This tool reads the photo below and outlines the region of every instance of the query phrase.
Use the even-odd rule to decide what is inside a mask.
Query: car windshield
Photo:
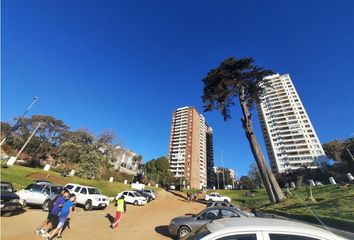
[[[88,188],[89,195],[90,194],[101,194],[99,190],[96,188]]]
[[[9,192],[13,192],[13,189],[11,184],[5,183],[1,183],[1,191]]]
[[[206,226],[203,227],[194,233],[193,233],[185,240],[199,240],[208,235],[209,233],[210,235],[210,231],[208,230]]]
[[[45,187],[45,185],[31,184],[25,188],[25,190],[29,190],[35,192],[41,192],[44,187]]]

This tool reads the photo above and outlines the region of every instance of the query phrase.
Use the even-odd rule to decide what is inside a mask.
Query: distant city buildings
[[[275,74],[266,78],[270,84],[266,89],[265,95],[262,100],[258,105],[258,111],[263,135],[272,170],[275,173],[280,173],[300,168],[303,166],[310,168],[317,168],[326,162],[325,153],[297,92],[288,73],[284,75]]]
[[[131,175],[135,175],[139,172],[140,164],[142,163],[134,162],[133,159],[137,154],[127,149],[125,149],[120,146],[116,146],[114,149],[114,154],[113,161],[110,161],[110,164],[113,165],[114,169],[118,169],[120,171],[118,172],[123,172],[128,174]]]
[[[194,107],[182,107],[173,112],[169,146],[169,156],[170,170],[175,177],[185,177],[191,188],[195,188],[199,189],[203,187],[207,187],[208,180],[208,176],[212,179],[210,175],[212,175],[213,159],[213,129],[207,125],[203,116],[204,115],[199,114]]]

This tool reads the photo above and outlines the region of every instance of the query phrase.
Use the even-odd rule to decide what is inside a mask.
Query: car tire
[[[136,199],[134,202],[135,207],[136,206],[138,205],[138,201]]]
[[[224,199],[224,202],[228,203],[229,201],[226,199]]]
[[[86,202],[84,206],[84,210],[87,211],[91,211],[92,209],[92,202],[93,201],[90,200],[86,201]]]
[[[186,226],[181,226],[178,230],[177,234],[177,238],[180,239],[181,239],[187,235],[191,232],[190,228]]]
[[[42,205],[43,212],[44,211],[49,211],[49,208],[50,200],[49,199],[45,200],[45,201]]]

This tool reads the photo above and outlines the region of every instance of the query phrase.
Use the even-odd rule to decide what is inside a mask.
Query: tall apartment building
[[[213,164],[212,153],[212,130],[205,122],[203,115],[199,114],[194,107],[182,107],[173,112],[169,146],[169,156],[170,170],[174,175],[176,177],[185,177],[188,181],[191,187],[199,189],[207,186],[207,173],[208,159],[210,164]]]
[[[326,160],[325,153],[297,92],[288,73],[284,75],[276,74],[265,78],[269,83],[266,89],[265,95],[262,100],[258,105],[258,111],[263,135],[272,170],[275,173],[280,173],[306,166],[310,168],[317,168],[324,164]]]

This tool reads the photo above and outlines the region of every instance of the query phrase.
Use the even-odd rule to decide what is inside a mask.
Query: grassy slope
[[[130,185],[125,185],[121,183],[116,182],[110,183],[107,181],[90,180],[81,178],[75,176],[71,177],[63,177],[58,173],[53,171],[45,172],[41,169],[37,168],[31,168],[20,166],[13,166],[8,168],[1,168],[1,181],[8,181],[12,183],[16,189],[20,189],[24,188],[29,184],[33,182],[33,178],[28,177],[32,174],[45,173],[45,176],[49,175],[49,180],[55,179],[53,182],[60,185],[63,185],[67,183],[76,183],[84,185],[92,186],[96,187],[101,190],[102,193],[108,196],[113,197],[119,192],[130,189]],[[157,190],[157,188],[153,187],[149,187],[150,189]],[[43,177],[40,179],[44,179]]]
[[[354,186],[352,185],[348,187],[341,187],[333,185],[328,185],[324,186],[317,186],[313,188],[313,196],[318,201],[314,203],[306,201],[307,195],[306,189],[303,188],[292,190],[293,195],[289,196],[286,201],[273,205],[269,205],[269,201],[265,190],[259,190],[254,197],[247,197],[244,195],[246,191],[238,190],[220,190],[219,192],[232,198],[233,203],[234,203],[242,208],[258,208],[264,211],[288,217],[311,222],[318,223],[310,211],[317,215],[324,223],[330,226],[347,230],[354,231]]]

